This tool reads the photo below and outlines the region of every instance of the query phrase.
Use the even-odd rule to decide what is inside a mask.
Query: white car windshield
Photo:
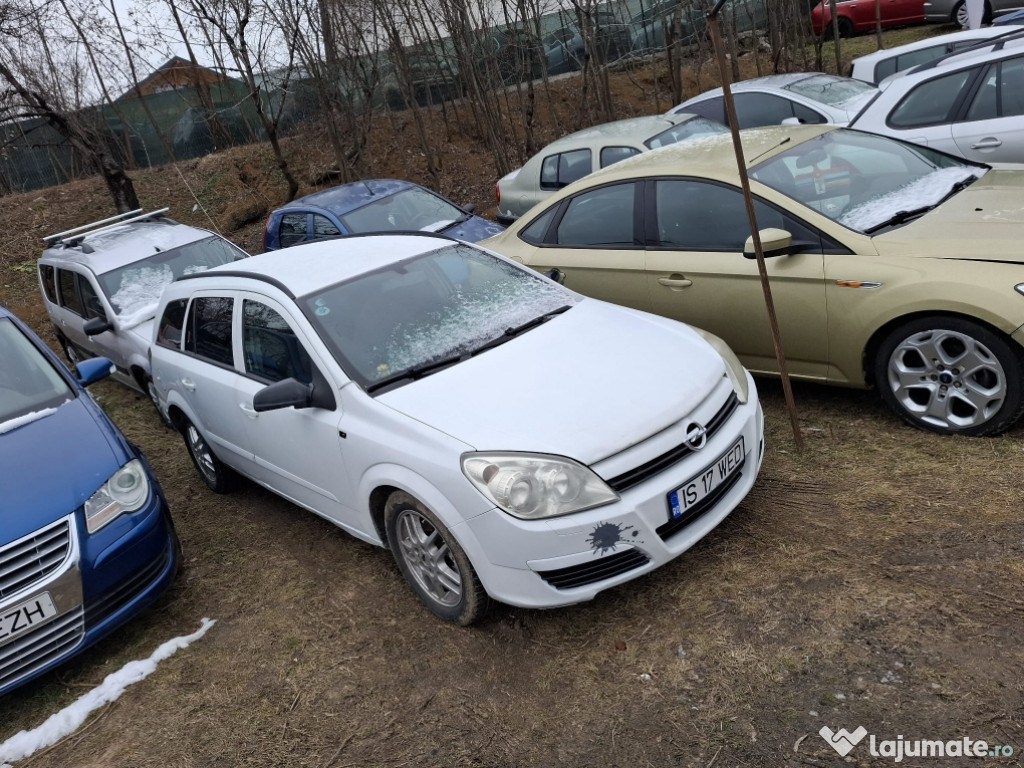
[[[298,299],[301,308],[352,378],[371,391],[391,383],[412,380],[518,335],[579,301],[578,296],[526,269],[504,261],[466,244],[453,244],[330,287]]]
[[[877,86],[855,79],[822,74],[818,74],[797,81],[785,87],[790,91],[823,104],[852,112],[858,110],[879,91]]]
[[[702,117],[695,117],[671,127],[646,140],[645,145],[652,150],[680,142],[686,139],[712,135],[728,132],[727,127],[712,120]]]
[[[983,175],[988,167],[955,158],[927,148],[872,134],[840,129],[820,135],[757,165],[751,170],[750,177],[777,190],[853,230],[869,234],[906,223],[916,216],[924,214]]]
[[[418,187],[412,187],[372,202],[340,217],[343,224],[351,233],[364,233],[398,231],[442,231],[466,216],[465,212],[437,195]]]
[[[35,415],[42,416],[73,397],[74,393],[56,369],[15,324],[4,317],[0,322],[0,360],[4,361],[0,368],[0,434],[13,425],[27,423]]]
[[[245,253],[219,237],[213,236],[195,242],[157,253],[114,270],[98,275],[100,286],[124,328],[152,318],[164,288],[179,277],[233,262],[246,257]]]

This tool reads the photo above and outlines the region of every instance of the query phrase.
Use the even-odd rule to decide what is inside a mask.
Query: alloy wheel
[[[429,519],[412,509],[406,509],[399,512],[396,524],[400,553],[412,576],[427,595],[441,605],[448,607],[457,606],[462,599],[463,591],[462,575],[445,539]]]

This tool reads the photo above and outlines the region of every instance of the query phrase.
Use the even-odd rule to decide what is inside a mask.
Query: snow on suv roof
[[[252,275],[255,279],[268,278],[284,287],[295,296],[302,296],[319,289],[411,257],[420,255],[460,241],[445,236],[428,233],[352,235],[341,238],[306,243],[254,256],[239,262],[223,265],[190,277],[215,277],[222,273],[238,276]]]
[[[55,244],[47,248],[40,259],[41,263],[70,262],[77,263],[87,267],[95,274],[102,274],[128,265],[153,254],[213,236],[213,233],[164,218],[120,224],[72,241],[74,245]]]

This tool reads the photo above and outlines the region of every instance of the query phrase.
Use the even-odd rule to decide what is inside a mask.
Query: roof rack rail
[[[1003,50],[1005,43],[1019,38],[1024,37],[1024,29],[1011,29],[1010,31],[988,38],[979,40],[973,44],[952,50],[940,57],[908,69],[907,73],[914,73],[934,68],[949,58],[971,52],[984,50],[989,48],[993,51]]]
[[[81,242],[87,236],[127,223],[159,218],[169,211],[169,206],[146,213],[141,213],[141,208],[104,219],[43,238],[43,242],[50,246],[54,246],[62,244],[66,247],[73,247]]]

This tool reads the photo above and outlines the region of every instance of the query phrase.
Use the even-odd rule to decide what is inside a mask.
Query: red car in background
[[[872,31],[875,27],[876,13],[875,0],[837,0],[836,5],[838,27],[840,36],[849,36],[856,33]],[[883,27],[904,26],[924,22],[924,0],[880,0],[880,9],[881,23]],[[811,14],[813,30],[816,35],[830,34],[832,18],[830,4],[824,0],[814,7]]]

